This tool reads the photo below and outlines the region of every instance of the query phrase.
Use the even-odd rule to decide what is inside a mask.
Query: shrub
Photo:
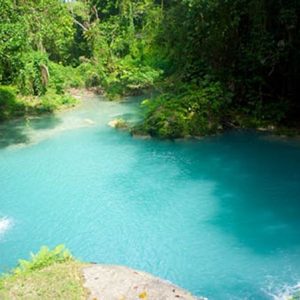
[[[42,269],[43,268],[51,265],[55,263],[61,263],[73,260],[73,258],[69,251],[65,249],[65,245],[58,245],[52,250],[45,246],[43,246],[37,254],[31,254],[31,256],[30,260],[19,260],[19,264],[18,265],[13,271],[13,273],[17,275],[18,274],[26,272],[29,272]]]
[[[152,67],[144,65],[134,61],[129,57],[117,60],[114,64],[112,71],[106,70],[102,76],[102,84],[108,97],[112,99],[127,95],[135,95],[142,92],[144,90],[154,87],[155,82],[157,81],[161,74],[161,70],[152,68]]]
[[[82,85],[86,87],[86,88],[95,87],[102,85],[103,81],[103,79],[105,76],[101,68],[101,67],[98,66],[90,62],[83,62],[82,64],[77,67],[77,70],[80,77],[81,75],[82,80],[84,84]]]
[[[50,80],[49,84],[49,88],[53,89],[58,94],[63,94],[66,89],[71,88],[79,88],[84,87],[84,81],[83,77],[78,68],[74,68],[70,66],[63,66],[62,64],[58,64],[53,62],[51,62],[49,66]]]
[[[8,118],[15,115],[22,115],[24,112],[24,105],[20,102],[17,101],[15,88],[10,86],[0,86],[0,121]]]
[[[36,110],[38,111],[36,112],[52,112],[58,109],[62,106],[71,106],[75,104],[76,104],[77,100],[71,96],[69,95],[59,95],[52,92],[50,92],[40,98],[40,102],[37,106]]]
[[[161,138],[176,138],[188,136],[201,136],[216,133],[221,127],[226,108],[230,101],[231,96],[223,87],[219,82],[212,82],[204,80],[200,86],[188,85],[184,84],[179,87],[175,93],[168,93],[160,95],[153,99],[147,100],[142,103],[144,111],[144,121],[134,129],[138,132],[143,132]]]
[[[57,94],[62,94],[64,93],[66,78],[66,68],[62,65],[55,63],[51,62],[49,66],[50,81],[49,84],[50,88],[54,89]]]
[[[0,105],[1,109],[4,109],[12,104],[16,102],[16,93],[15,88],[14,88],[11,86],[0,86]]]
[[[16,83],[21,94],[26,95],[34,95],[38,96],[46,94],[49,77],[48,69],[49,63],[48,58],[46,54],[41,52],[30,52],[23,55],[22,60],[22,68],[20,69],[18,77],[16,79]]]

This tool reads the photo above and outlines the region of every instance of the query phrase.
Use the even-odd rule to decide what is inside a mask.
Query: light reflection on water
[[[0,217],[0,239],[2,235],[7,232],[12,225],[12,220],[6,217],[2,217],[1,219]]]

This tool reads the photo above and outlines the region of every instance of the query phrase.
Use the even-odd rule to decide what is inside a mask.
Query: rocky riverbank
[[[82,269],[85,282],[84,286],[89,292],[88,300],[100,299],[117,300],[134,300],[138,299],[157,300],[181,299],[184,300],[203,300],[206,298],[197,298],[193,296],[188,292],[176,286],[169,282],[153,276],[147,273],[135,270],[122,266],[100,265],[95,264],[85,267]]]

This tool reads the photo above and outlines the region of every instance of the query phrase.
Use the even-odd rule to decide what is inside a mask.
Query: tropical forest
[[[0,299],[83,299],[128,300],[201,299],[224,300],[236,299],[279,300],[297,300],[300,295],[300,0],[0,0]]]

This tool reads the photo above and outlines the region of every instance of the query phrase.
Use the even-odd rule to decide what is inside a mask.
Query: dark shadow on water
[[[199,181],[199,194],[201,194],[201,181],[213,182],[216,186],[212,191],[217,207],[216,211],[207,222],[224,235],[234,239],[241,246],[262,255],[273,253],[283,250],[296,248],[300,246],[300,147],[279,141],[272,141],[264,139],[262,135],[250,132],[234,132],[218,136],[204,139],[199,141],[181,141],[173,143],[162,141],[138,141],[140,151],[144,152],[146,147],[150,157],[152,152],[161,159],[162,166],[166,159],[172,161],[181,171],[182,183],[189,182],[193,185]],[[144,161],[136,161],[140,166]],[[176,197],[176,190],[173,196]]]
[[[27,135],[25,133],[24,135],[24,130],[22,126],[5,126],[1,125],[0,128],[0,149],[3,148],[16,144],[24,144],[29,143],[29,139]]]
[[[29,121],[29,126],[36,130],[39,130],[52,129],[56,127],[63,122],[62,121],[62,120],[56,116],[51,114],[48,114],[41,117],[35,118]]]
[[[30,144],[30,138],[29,134],[28,134],[30,130],[43,130],[52,129],[59,125],[63,121],[56,116],[51,114],[47,114],[39,117],[28,118],[24,118],[15,120],[8,121],[0,124],[0,149],[19,144]]]
[[[205,171],[209,179],[216,182],[214,193],[218,202],[219,209],[216,215],[210,220],[211,224],[226,234],[235,238],[237,242],[261,254],[267,254],[286,249],[300,246],[300,147],[292,147],[279,141],[273,142],[261,139],[259,135],[251,133],[242,134],[229,134],[219,138],[208,147],[206,155],[207,159]],[[195,163],[192,168],[197,168],[191,174],[199,174],[200,166]]]

